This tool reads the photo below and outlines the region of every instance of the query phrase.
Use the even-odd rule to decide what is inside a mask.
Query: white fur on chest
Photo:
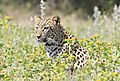
[[[46,48],[46,53],[49,58],[57,58],[55,57],[59,56],[59,54],[61,50],[60,48],[61,48],[56,41],[52,40],[53,39],[48,39],[45,46]]]
[[[54,58],[54,56],[58,54],[58,47],[56,46],[48,46],[50,47],[46,47],[46,53],[49,58]]]

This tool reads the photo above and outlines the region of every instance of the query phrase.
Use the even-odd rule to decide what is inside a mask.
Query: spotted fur
[[[86,63],[86,62],[88,58],[87,50],[86,50],[81,46],[80,45],[78,41],[75,37],[75,36],[72,35],[66,32],[65,31],[61,25],[60,22],[60,17],[56,16],[52,17],[50,17],[42,19],[40,18],[42,17],[35,17],[35,25],[36,35],[36,39],[38,42],[45,43],[46,52],[48,57],[54,59],[59,56],[65,53],[66,53],[75,57],[75,58],[71,64],[71,70],[73,70],[75,66],[76,69],[80,69],[87,64]],[[70,41],[72,42],[67,42]]]

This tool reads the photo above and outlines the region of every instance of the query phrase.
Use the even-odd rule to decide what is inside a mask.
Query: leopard
[[[55,60],[55,59],[63,54],[67,54],[69,56],[74,56],[73,61],[70,62],[72,62],[69,69],[72,73],[75,69],[82,69],[87,63],[88,58],[89,60],[88,50],[87,50],[79,44],[79,40],[73,35],[68,32],[67,33],[61,24],[61,18],[58,16],[53,16],[41,18],[40,16],[35,16],[34,18],[35,24],[35,28],[36,36],[35,34],[37,42],[44,43],[46,51],[47,57],[52,59]],[[72,42],[69,42],[70,41]]]

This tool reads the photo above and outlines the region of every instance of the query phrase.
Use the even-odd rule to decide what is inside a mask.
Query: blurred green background
[[[62,11],[62,13],[66,14],[70,14],[77,11],[81,10],[85,13],[90,15],[93,14],[93,10],[94,6],[98,6],[102,12],[103,11],[111,12],[113,9],[112,9],[115,4],[119,5],[120,4],[120,0],[44,0],[49,7],[50,10],[55,10]],[[38,5],[39,7],[40,0],[0,0],[0,10],[1,12],[5,10],[4,9],[3,7],[7,7],[9,5],[14,6],[15,8],[19,8],[23,7],[21,8],[37,11],[36,7],[37,8],[38,8],[39,11]]]
[[[119,14],[119,10],[115,12],[114,10],[114,6],[116,5],[119,6],[120,2],[119,0],[44,0],[45,2],[46,9],[45,11],[45,15],[48,16],[55,15],[59,15],[61,18],[61,22],[64,26],[64,28],[68,28],[66,29],[80,38],[87,37],[97,34],[103,35],[105,39],[109,40],[109,39],[113,40],[114,39],[112,38],[116,36],[114,35],[113,37],[113,32],[115,35],[117,31],[118,34],[120,27],[119,29],[119,25],[115,25],[114,20],[111,18],[114,16],[112,16],[114,12]],[[30,21],[32,16],[36,15],[40,15],[41,14],[40,5],[40,0],[0,0],[0,16],[2,17],[6,16],[10,16],[19,26],[24,27],[29,27],[34,26],[33,22]],[[97,19],[97,16],[95,19],[94,15],[95,13],[99,13],[100,11],[100,14],[98,18],[99,20],[95,20]],[[98,8],[98,12],[94,12],[94,7],[97,6]],[[119,36],[117,33],[117,38],[118,40]],[[95,26],[94,24],[97,22],[97,23]],[[111,24],[111,27],[108,26]],[[94,19],[95,21],[92,20]],[[112,21],[112,25],[111,23]],[[110,36],[108,35],[112,35]],[[118,18],[118,15],[117,16]]]
[[[75,16],[75,18],[80,18],[80,20],[84,20],[88,19],[88,16],[92,17],[94,12],[93,11],[94,7],[97,6],[100,10],[102,13],[103,14],[105,13],[109,15],[110,14],[113,12],[114,6],[115,4],[118,5],[120,4],[120,0],[44,0],[46,3],[46,12],[45,10],[46,15],[59,15],[64,18],[67,17]],[[38,14],[40,14],[40,0],[0,0],[0,15],[8,15],[12,17],[14,18],[12,19],[15,19],[18,24],[22,26],[28,26],[29,18],[31,16]],[[24,19],[25,21],[22,20]],[[27,25],[26,23],[27,21]]]

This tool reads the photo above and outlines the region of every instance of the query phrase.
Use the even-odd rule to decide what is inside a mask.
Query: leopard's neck
[[[53,58],[53,59],[57,57],[58,55],[59,57],[60,52],[61,54],[63,43],[62,42],[60,43],[57,42],[52,40],[50,40],[46,42],[45,45],[47,55],[49,58]]]

